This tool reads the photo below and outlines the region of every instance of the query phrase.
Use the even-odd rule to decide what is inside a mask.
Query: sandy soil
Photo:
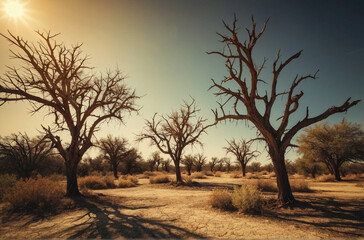
[[[207,202],[211,189],[217,186],[225,186],[229,187],[250,180],[234,179],[226,175],[220,178],[211,177],[207,179],[195,180],[200,183],[194,187],[176,187],[169,185],[150,185],[147,179],[140,179],[140,185],[134,188],[124,189],[111,189],[94,191],[95,196],[81,200],[81,207],[56,215],[41,218],[29,215],[13,214],[1,214],[0,238],[166,238],[234,238],[263,239],[270,238],[307,239],[330,238],[364,238],[364,188],[356,182],[330,183],[324,183],[310,182],[314,193],[296,193],[294,197],[303,202],[293,209],[287,209],[281,208],[266,210],[262,216],[254,216],[246,215],[235,212],[225,212],[213,209],[208,206]],[[265,193],[267,197],[273,194]]]

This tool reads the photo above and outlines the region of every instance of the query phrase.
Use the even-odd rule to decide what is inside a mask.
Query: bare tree
[[[202,144],[199,139],[202,133],[205,133],[207,128],[213,125],[208,125],[204,126],[206,119],[197,116],[197,114],[200,110],[196,108],[195,100],[193,99],[190,103],[184,102],[179,111],[174,111],[170,114],[166,116],[161,116],[160,120],[156,120],[157,113],[153,116],[152,120],[147,120],[145,130],[137,138],[138,142],[147,139],[151,139],[151,144],[156,145],[161,152],[170,156],[173,161],[175,166],[177,183],[183,183],[180,170],[180,163],[185,147],[197,144],[203,145]]]
[[[10,137],[0,138],[0,160],[5,162],[9,169],[17,174],[19,178],[27,179],[39,172],[41,165],[44,165],[44,161],[50,160],[51,156],[51,146],[50,142],[43,138],[39,137],[34,138],[30,139],[27,134],[12,134]]]
[[[100,149],[103,154],[105,159],[109,162],[112,167],[114,176],[116,178],[118,178],[117,170],[120,163],[130,152],[130,149],[128,152],[127,147],[128,143],[127,139],[123,138],[114,137],[114,138],[110,135],[109,135],[105,138],[103,138],[99,140],[96,144],[96,146]]]
[[[233,139],[229,141],[227,141],[228,145],[228,146],[223,148],[225,149],[227,154],[229,153],[233,154],[236,158],[236,161],[241,165],[243,177],[244,176],[246,175],[246,167],[249,161],[252,159],[257,157],[259,152],[255,150],[256,151],[251,151],[250,149],[252,142],[247,142],[246,140],[242,139],[239,141],[235,141],[237,140]]]
[[[167,172],[169,172],[170,169],[169,168],[172,160],[170,159],[166,159],[168,160],[163,160],[162,163],[162,169]]]
[[[224,163],[226,167],[226,171],[229,172],[231,171],[231,159],[226,157],[225,157],[221,159],[223,163]]]
[[[152,159],[154,162],[156,167],[156,171],[159,171],[159,167],[162,163],[163,162],[163,158],[160,155],[159,151],[156,151],[152,153]]]
[[[216,54],[225,59],[225,65],[229,75],[220,84],[214,81],[211,87],[219,90],[214,94],[220,97],[226,97],[227,99],[219,103],[221,112],[214,110],[216,121],[233,120],[244,120],[252,122],[259,131],[261,136],[259,139],[266,142],[269,154],[272,160],[277,177],[278,195],[278,200],[284,204],[295,202],[290,186],[285,164],[285,153],[288,147],[291,146],[291,141],[298,131],[305,127],[322,120],[335,113],[348,111],[347,110],[357,104],[360,100],[354,101],[346,100],[345,103],[338,107],[331,107],[318,116],[310,117],[308,107],[304,118],[293,125],[289,119],[297,110],[299,105],[299,101],[303,95],[303,92],[295,93],[298,85],[303,81],[307,79],[316,79],[317,73],[303,76],[296,76],[291,85],[288,91],[281,92],[277,92],[277,85],[280,74],[285,67],[295,59],[299,58],[302,52],[300,51],[280,63],[280,49],[273,63],[273,73],[272,80],[263,80],[260,75],[266,63],[266,59],[263,60],[262,64],[257,64],[253,59],[253,50],[257,42],[264,33],[268,21],[266,21],[260,32],[256,32],[256,23],[252,17],[252,29],[247,29],[248,37],[248,41],[241,41],[238,35],[237,20],[235,16],[232,26],[223,23],[228,33],[227,35],[219,34],[221,41],[224,45],[224,50],[209,52],[209,54]],[[272,121],[272,107],[276,103],[277,97],[286,97],[286,102],[282,116],[276,120],[280,122],[275,129],[276,123]],[[261,91],[267,88],[257,86],[262,83],[264,83],[271,88],[262,94]],[[231,81],[237,84],[237,89],[231,89]],[[227,113],[226,109],[229,105],[233,111]],[[264,105],[264,109],[259,108]]]
[[[92,145],[92,137],[99,128],[101,123],[115,119],[124,124],[124,114],[139,111],[134,101],[138,98],[133,90],[127,87],[124,82],[125,78],[119,70],[98,76],[92,73],[90,67],[86,66],[87,57],[82,56],[81,43],[68,48],[62,43],[56,42],[56,34],[37,32],[40,39],[37,44],[33,44],[9,32],[9,36],[2,35],[16,50],[11,50],[12,58],[20,61],[21,68],[10,67],[8,72],[1,78],[0,89],[0,102],[29,101],[33,108],[33,114],[43,109],[47,109],[50,115],[54,117],[53,127],[43,127],[48,137],[65,161],[67,176],[67,196],[79,195],[77,180],[77,167],[84,154]],[[62,142],[59,133],[69,136],[68,143]]]
[[[213,172],[215,167],[219,162],[219,159],[216,157],[212,157],[210,162],[208,164],[209,167],[211,172]]]
[[[182,160],[182,164],[184,165],[186,170],[187,170],[187,173],[190,177],[192,170],[192,169],[195,163],[195,157],[191,155],[186,155]]]
[[[200,153],[196,155],[195,160],[195,164],[194,164],[196,168],[197,173],[198,172],[201,172],[202,170],[202,169],[206,163],[206,159],[207,160],[205,156],[202,154]]]

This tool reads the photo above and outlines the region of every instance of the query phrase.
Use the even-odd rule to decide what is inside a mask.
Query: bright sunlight
[[[7,16],[12,18],[17,19],[22,18],[24,14],[24,4],[16,0],[9,0],[3,4],[3,9]]]

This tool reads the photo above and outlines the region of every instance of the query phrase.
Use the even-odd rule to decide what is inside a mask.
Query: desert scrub
[[[213,172],[209,171],[204,171],[204,174],[207,176],[213,176],[214,175]]]
[[[142,176],[142,178],[147,178],[148,179],[149,178],[157,175],[157,173],[149,171],[145,171]]]
[[[274,180],[257,180],[256,185],[261,191],[272,192],[276,192],[278,191],[277,186]]]
[[[240,173],[236,172],[232,172],[230,175],[231,178],[241,178],[242,176]]]
[[[257,186],[253,184],[248,184],[250,185],[242,185],[240,188],[235,186],[232,195],[231,194],[232,205],[236,208],[241,212],[246,213],[257,213],[261,212],[262,204],[262,200],[260,191],[257,187]]]
[[[116,186],[114,179],[114,177],[110,176],[88,176],[80,178],[79,179],[79,184],[80,188],[97,189],[115,188]]]
[[[227,190],[229,189],[221,188],[217,188],[212,190],[210,195],[209,196],[208,202],[211,207],[216,208],[223,210],[233,210],[234,208],[233,204],[232,203],[232,198],[230,192]]]
[[[334,176],[332,175],[322,175],[316,178],[316,180],[320,182],[332,182],[336,181]]]
[[[183,177],[182,175],[182,178],[186,185],[191,185],[193,182],[193,176],[184,175]]]
[[[15,175],[3,174],[1,174],[0,177],[0,202],[1,202],[3,197],[9,190],[12,187],[16,184],[17,180]]]
[[[198,179],[203,179],[207,178],[204,173],[200,172],[194,172],[192,175],[193,178]]]
[[[158,175],[151,177],[149,177],[149,180],[151,184],[166,183],[170,182],[170,177],[169,179],[168,175],[162,174],[158,174]]]
[[[221,177],[222,173],[219,171],[218,171],[214,173],[214,176],[217,177]]]
[[[307,181],[306,181],[302,179],[295,179],[290,181],[291,190],[295,192],[310,192],[312,191],[309,186]]]
[[[136,177],[132,176],[120,176],[118,180],[118,182],[117,187],[122,188],[135,187],[137,185],[138,181],[138,179]]]
[[[14,210],[30,211],[45,212],[50,212],[55,210],[61,206],[63,197],[65,193],[63,188],[60,183],[51,180],[46,178],[40,178],[36,179],[29,179],[25,181],[21,180],[16,183],[3,198],[4,202],[8,202]]]

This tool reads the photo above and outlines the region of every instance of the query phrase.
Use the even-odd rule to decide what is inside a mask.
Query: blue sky
[[[291,120],[296,123],[304,113],[305,109],[309,105],[311,117],[334,105],[341,105],[349,96],[353,99],[364,99],[364,30],[363,26],[364,1],[238,1],[204,0],[188,1],[160,0],[98,1],[94,0],[64,1],[23,1],[27,10],[25,18],[14,21],[3,14],[0,18],[0,32],[4,33],[9,30],[30,40],[35,40],[34,30],[49,30],[62,33],[58,39],[70,46],[75,43],[82,41],[84,53],[90,55],[89,65],[95,67],[95,71],[118,68],[128,75],[128,84],[135,89],[142,98],[138,103],[143,107],[138,116],[127,117],[126,126],[113,123],[103,126],[97,137],[102,137],[110,133],[114,135],[128,137],[131,145],[139,148],[146,159],[156,149],[147,142],[139,144],[134,143],[135,135],[141,132],[144,125],[144,119],[149,119],[156,112],[164,114],[178,108],[184,99],[194,98],[201,109],[201,115],[213,121],[212,109],[217,108],[216,97],[208,89],[211,85],[211,78],[220,81],[227,74],[223,59],[205,52],[223,49],[216,32],[226,33],[221,20],[230,24],[235,13],[239,20],[241,40],[247,38],[245,27],[251,28],[250,18],[253,14],[259,29],[266,18],[270,18],[266,31],[256,46],[253,57],[258,64],[265,56],[268,60],[262,76],[267,81],[271,80],[272,64],[280,47],[283,60],[303,48],[302,56],[286,68],[282,75],[278,87],[283,90],[288,88],[296,74],[302,75],[313,73],[319,68],[318,79],[304,82],[300,89],[305,93],[300,104],[300,111]],[[40,114],[32,116],[28,114],[30,107],[27,103],[13,103],[0,106],[0,135],[4,136],[16,132],[26,132],[32,135],[36,135],[41,123],[49,123],[49,119]],[[231,137],[249,139],[255,136],[255,131],[251,123],[248,128],[245,123],[232,123],[226,122],[210,129],[207,135],[203,136],[204,148],[188,149],[186,153],[204,152],[207,156],[225,157],[223,148]],[[344,114],[338,114],[327,119],[331,123],[339,122],[343,118],[358,123],[364,123],[364,108],[362,102]],[[16,65],[16,62],[9,60],[9,45],[0,38],[0,74],[5,73],[5,65]],[[264,164],[269,162],[265,153],[258,159]],[[275,109],[274,115],[279,116],[282,105],[278,104]],[[291,151],[287,157],[294,160],[297,156]],[[256,145],[261,150],[263,145]]]

